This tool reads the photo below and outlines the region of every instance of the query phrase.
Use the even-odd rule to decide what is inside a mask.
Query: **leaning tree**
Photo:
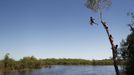
[[[113,61],[114,66],[116,74],[116,75],[120,75],[117,63],[117,49],[118,45],[115,45],[113,39],[112,35],[109,31],[109,29],[108,25],[103,19],[103,15],[102,14],[103,10],[111,6],[112,2],[111,0],[86,0],[86,7],[91,10],[95,12],[98,12],[100,14],[99,18],[100,16],[100,21],[106,32],[110,43],[112,48],[110,49],[112,49]]]

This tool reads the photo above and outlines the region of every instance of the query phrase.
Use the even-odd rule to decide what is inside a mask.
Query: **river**
[[[43,68],[35,70],[25,71],[18,72],[20,71],[13,72],[1,73],[0,74],[1,75],[115,75],[114,67],[112,66],[65,66],[59,65],[61,66],[58,65],[53,66],[48,68]]]

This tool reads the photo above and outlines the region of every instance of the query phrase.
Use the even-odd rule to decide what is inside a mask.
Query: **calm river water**
[[[57,66],[53,66],[50,68],[44,68],[36,70],[19,72],[12,72],[4,73],[0,73],[0,75],[115,75],[114,68],[113,66],[61,66],[55,65]]]

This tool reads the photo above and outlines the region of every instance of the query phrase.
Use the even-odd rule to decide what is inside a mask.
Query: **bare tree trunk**
[[[116,75],[120,75],[119,68],[118,70],[117,58],[116,60],[117,56],[117,49],[114,44],[113,42],[113,38],[109,31],[107,24],[103,21],[101,20],[101,22],[104,28],[105,29],[108,36],[109,40],[110,43],[112,48],[111,47],[113,56],[113,62],[116,74]],[[102,19],[102,17],[100,18]]]

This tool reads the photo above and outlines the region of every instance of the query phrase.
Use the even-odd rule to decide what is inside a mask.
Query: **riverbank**
[[[77,66],[79,65],[75,66],[68,66],[58,65],[54,65],[50,68],[46,68],[36,69],[29,71],[25,71],[21,72],[23,71],[11,72],[5,72],[6,74],[7,75],[115,75],[114,67],[109,65],[110,66]],[[0,73],[0,75],[5,75],[4,73]]]
[[[77,59],[68,59],[70,58],[66,59],[67,58],[59,59],[52,58],[50,59],[38,59],[33,56],[29,57],[24,57],[24,58],[17,61],[12,58],[8,57],[10,56],[5,56],[5,57],[4,59],[0,61],[0,71],[21,71],[34,69],[38,69],[44,67],[52,67],[49,65],[113,65],[113,63],[111,59],[97,60],[93,60]]]
[[[51,68],[51,66],[49,65],[47,66],[43,66],[39,68],[33,68],[29,69],[31,68],[19,69],[11,69],[13,70],[9,69],[5,70],[4,69],[0,70],[0,73],[7,72],[19,72],[28,71],[32,71],[43,68]]]

